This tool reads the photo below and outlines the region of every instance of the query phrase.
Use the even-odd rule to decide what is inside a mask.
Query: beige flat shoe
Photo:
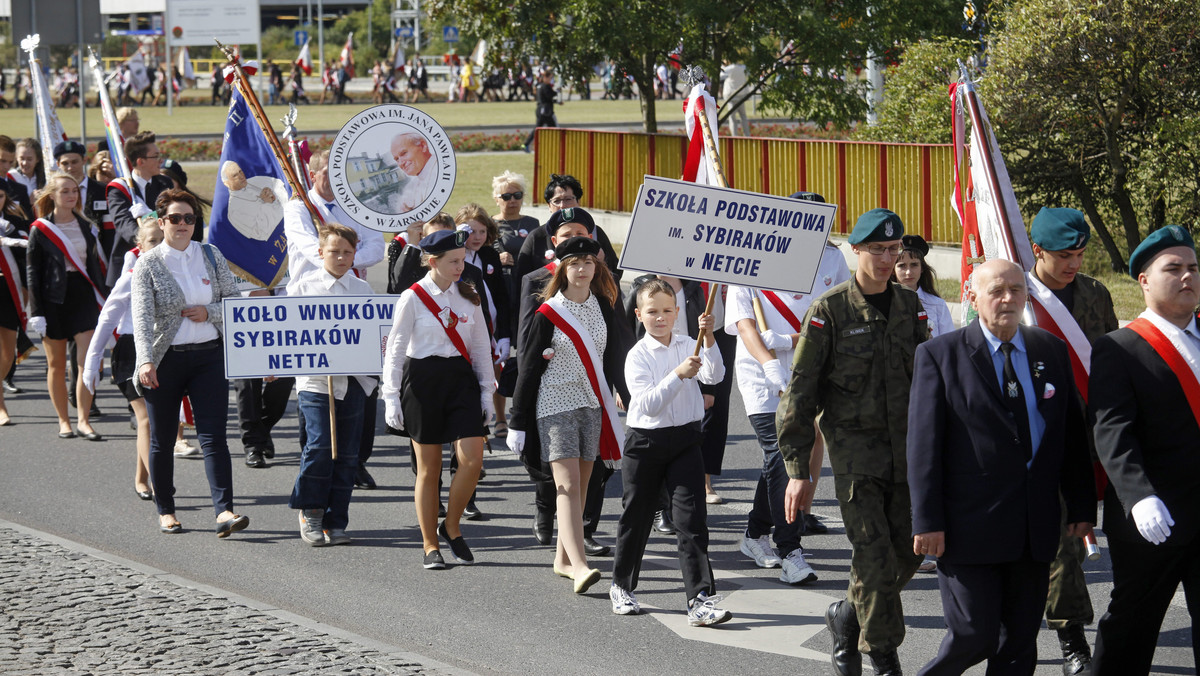
[[[718,494],[714,493],[708,493],[705,497],[705,503],[715,505],[722,504],[725,502],[724,498]]]

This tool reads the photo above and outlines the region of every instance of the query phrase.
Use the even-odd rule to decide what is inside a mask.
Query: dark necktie
[[[336,202],[327,202],[325,205],[327,209],[328,210],[332,213],[333,209],[336,204]]]
[[[1004,355],[1002,399],[1016,422],[1026,461],[1030,460],[1032,456],[1032,447],[1030,427],[1024,392],[1016,373],[1012,359],[1012,354],[1015,348],[1011,342],[1004,342],[999,346]]]

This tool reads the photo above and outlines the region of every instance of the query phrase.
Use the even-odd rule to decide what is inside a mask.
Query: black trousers
[[[988,676],[1015,674],[1033,674],[1037,663],[1036,644],[1049,583],[1049,562],[1038,562],[1031,559],[1027,550],[1019,561],[997,564],[959,564],[938,560],[938,578],[943,610],[948,629],[936,657],[918,672],[919,676],[960,675],[972,666],[986,660]]]
[[[733,377],[727,377],[713,387],[715,391],[710,392],[714,397],[714,405],[705,411],[702,426],[704,434],[702,445],[703,466],[705,474],[716,475],[721,474],[728,433],[728,424]],[[727,374],[734,374],[737,338],[717,329],[714,334]]]
[[[234,380],[238,418],[242,444],[247,451],[253,447],[261,450],[274,449],[271,431],[284,415],[296,378],[279,378],[271,382],[265,382],[260,378]]]
[[[1179,584],[1183,584],[1191,619],[1191,634],[1194,664],[1200,664],[1200,626],[1197,622],[1197,611],[1200,607],[1200,538],[1195,536],[1190,543],[1153,545],[1144,540],[1125,540],[1109,536],[1109,544],[1114,584],[1108,609],[1100,619],[1091,674],[1098,676],[1138,676],[1150,672],[1159,633],[1165,614]]]
[[[700,446],[701,438],[699,421],[690,425],[649,430],[628,427],[622,464],[623,508],[618,524],[613,583],[629,591],[636,589],[642,561],[655,512],[659,507],[661,491],[664,485],[670,498],[670,510],[676,529],[679,563],[688,600],[695,599],[701,591],[709,595],[715,594],[714,579],[707,551],[709,541],[704,496],[704,472]]]
[[[615,472],[598,459],[594,464],[587,490],[586,500],[582,508],[583,533],[585,538],[593,537],[598,527],[601,518],[607,482]],[[556,514],[556,502],[557,490],[553,480],[535,482],[535,506],[538,513],[552,523]]]

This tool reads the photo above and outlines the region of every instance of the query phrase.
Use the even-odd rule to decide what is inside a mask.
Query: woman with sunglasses
[[[177,533],[183,530],[175,514],[173,475],[173,452],[178,426],[178,414],[184,394],[189,395],[214,507],[217,537],[223,538],[248,526],[249,518],[233,512],[232,465],[226,440],[228,401],[228,383],[224,376],[221,301],[238,294],[236,283],[222,254],[213,246],[192,241],[199,205],[194,195],[176,188],[161,192],[155,204],[165,243],[140,256],[133,270],[132,299],[137,384],[143,392],[150,421],[150,476],[162,533]]]
[[[515,298],[519,296],[520,279],[515,277],[515,266],[518,255],[527,235],[541,225],[536,218],[521,214],[527,179],[522,175],[507,170],[492,179],[492,190],[494,198],[501,211],[492,217],[500,233],[492,245],[500,255],[500,259],[510,298]]]

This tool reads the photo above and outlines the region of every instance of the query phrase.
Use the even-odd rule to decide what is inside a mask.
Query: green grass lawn
[[[536,117],[533,102],[448,103],[416,104],[446,128],[480,125],[511,125],[513,129],[530,130]],[[165,107],[141,107],[139,111],[141,129],[154,131],[164,136],[223,132],[226,118],[226,110],[223,106],[185,105],[174,109],[169,117]],[[641,116],[638,100],[606,101],[594,99],[588,101],[572,100],[555,108],[559,123],[574,125],[602,122],[640,122]],[[299,132],[338,130],[358,112],[372,105],[367,102],[351,105],[301,105],[296,125]],[[0,130],[15,139],[34,134],[34,115],[32,109],[1,109],[0,114]],[[677,99],[657,101],[656,112],[659,120],[682,120],[681,102]],[[99,140],[104,130],[100,109],[92,107],[86,110],[88,140]],[[58,110],[60,120],[69,136],[76,139],[80,132],[79,109]],[[268,119],[280,132],[279,121],[288,111],[287,105],[265,106]]]
[[[1142,292],[1138,283],[1129,276],[1125,274],[1098,271],[1094,270],[1090,275],[1099,280],[1109,291],[1112,297],[1116,314],[1119,320],[1128,321],[1136,318],[1145,308]],[[937,288],[940,295],[948,302],[959,302],[959,283],[957,279],[942,278],[937,280]]]
[[[508,170],[531,177],[533,173],[533,155],[521,152],[464,153],[457,156],[458,171],[454,189],[445,210],[453,215],[461,207],[470,202],[480,203],[493,214],[499,209],[492,198],[491,183],[492,177]],[[189,165],[185,164],[185,169],[188,173],[189,186],[203,197],[211,199],[217,178],[217,163],[200,163]]]

